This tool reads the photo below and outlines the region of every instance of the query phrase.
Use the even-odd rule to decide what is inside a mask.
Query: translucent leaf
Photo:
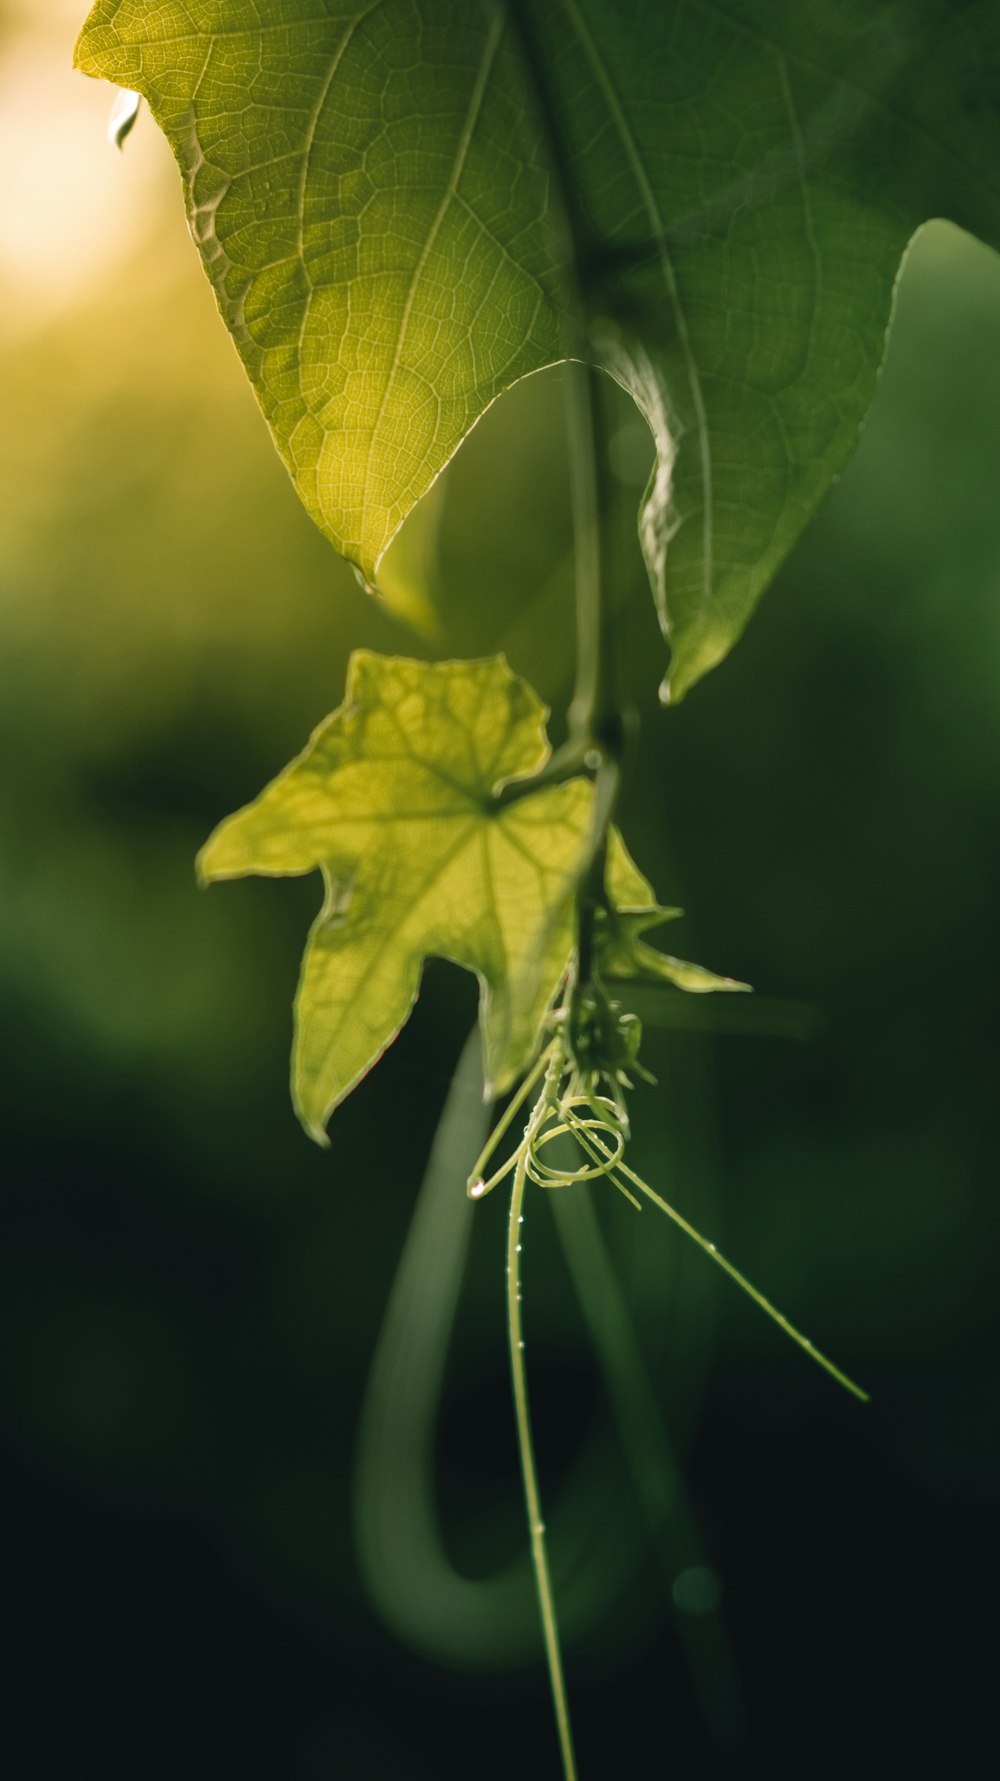
[[[652,887],[635,866],[617,830],[611,832],[607,878],[610,907],[598,913],[595,946],[596,967],[604,981],[629,981],[642,984],[666,982],[679,989],[696,994],[724,991],[748,991],[751,986],[734,979],[719,975],[699,965],[659,952],[640,937],[648,930],[683,915],[681,909],[658,905]]]
[[[594,357],[632,392],[655,437],[658,457],[639,525],[663,628],[674,649],[667,692],[677,698],[729,651],[767,583],[849,456],[874,393],[901,255],[918,225],[940,215],[1000,243],[1000,10],[994,0],[841,0],[685,0],[538,0],[531,20],[573,184],[596,247],[586,274],[606,326],[594,331]],[[97,0],[78,47],[78,66],[145,95],[183,170],[190,223],[222,310],[297,489],[316,522],[370,582],[394,533],[492,400],[520,377],[564,355],[545,218],[550,188],[528,84],[501,0]]]
[[[307,1130],[322,1142],[328,1116],[400,1031],[414,1004],[425,958],[434,955],[455,960],[479,976],[487,1079],[496,1093],[510,1084],[533,1057],[547,1008],[567,967],[573,943],[573,889],[589,840],[592,790],[582,779],[534,793],[499,810],[490,800],[497,783],[536,771],[547,757],[543,705],[501,658],[431,665],[357,651],[350,664],[345,702],[316,731],[304,751],[255,801],[221,824],[198,857],[203,881],[251,874],[301,874],[321,866],[326,884],[325,902],[310,934],[297,996],[292,1078],[294,1103]]]

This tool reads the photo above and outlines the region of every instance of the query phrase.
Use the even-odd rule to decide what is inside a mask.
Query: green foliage
[[[436,954],[456,961],[479,976],[487,1083],[501,1093],[531,1064],[549,1005],[570,964],[574,935],[574,891],[591,837],[593,790],[582,776],[505,803],[494,798],[503,783],[538,772],[549,758],[543,705],[502,659],[426,664],[359,651],[351,658],[345,703],[321,724],[300,756],[252,803],[220,825],[198,857],[203,882],[251,874],[291,875],[322,867],[327,894],[310,936],[297,997],[292,1077],[294,1103],[308,1132],[321,1141],[330,1114],[396,1036],[413,1007],[425,958]],[[612,937],[637,931],[680,911],[658,909],[650,887],[614,834],[607,877],[611,907],[604,917],[599,958],[613,977],[660,973],[690,989],[743,987]]]
[[[479,975],[487,1077],[501,1091],[531,1060],[548,1003],[567,964],[572,944],[572,897],[589,830],[592,789],[580,778],[500,808],[492,799],[499,783],[537,770],[547,758],[543,706],[502,660],[429,665],[357,651],[350,665],[345,703],[318,728],[303,753],[250,805],[222,824],[199,855],[204,881],[253,873],[292,874],[323,867],[326,898],[310,936],[299,987],[292,1077],[294,1102],[307,1129],[322,1141],[326,1119],[397,1034],[416,1000],[423,961],[429,954],[451,958]]]
[[[522,1079],[482,1154],[485,1162],[538,1088],[523,1138],[473,1197],[513,1174],[508,1243],[508,1313],[517,1422],[534,1563],[566,1781],[576,1776],[528,1412],[519,1275],[525,1189],[607,1180],[638,1207],[638,1189],[856,1398],[866,1395],[627,1163],[629,1072],[640,1072],[641,1022],[612,996],[618,982],[703,992],[747,987],[651,949],[643,935],[678,912],[660,906],[612,827],[631,731],[620,688],[609,524],[606,372],[632,396],[651,432],[656,458],[640,514],[640,539],[672,660],[663,696],[679,698],[730,650],[767,583],[848,457],[874,394],[901,256],[926,217],[944,214],[1000,245],[1000,193],[989,177],[1000,141],[994,86],[1000,31],[992,0],[773,5],[767,0],[558,0],[231,0],[98,0],[79,44],[79,65],[147,98],[181,164],[193,232],[231,333],[305,508],[369,585],[398,529],[494,399],[529,372],[568,358],[577,582],[577,674],[566,745],[550,759],[542,703],[502,659],[433,665],[355,654],[345,701],[261,797],[219,827],[199,856],[202,879],[323,870],[327,893],[307,948],[297,1000],[292,1094],[307,1131],[323,1142],[327,1118],[407,1021],[428,955],[449,957],[478,975],[488,1090],[501,1093]]]
[[[683,914],[680,909],[657,906],[651,886],[642,879],[642,889],[635,887],[631,898],[617,907],[600,909],[597,914],[595,946],[600,976],[608,981],[629,980],[635,983],[667,983],[691,993],[707,993],[717,991],[747,991],[749,985],[718,975],[701,966],[658,951],[643,940],[642,935],[651,929]]]
[[[874,391],[900,258],[922,221],[943,215],[1000,244],[1000,123],[995,102],[1000,16],[992,0],[773,4],[773,0],[644,4],[639,0],[563,0],[533,7],[533,26],[567,152],[567,175],[595,250],[585,268],[593,358],[631,390],[655,437],[658,463],[641,514],[641,535],[663,625],[674,649],[668,691],[676,699],[729,651],[770,578],[851,452]],[[565,355],[546,213],[548,182],[523,70],[502,7],[436,0],[98,0],[80,42],[78,65],[146,96],[182,167],[191,225],[225,317],[304,504],[335,544],[372,581],[390,539],[491,401],[523,375]]]

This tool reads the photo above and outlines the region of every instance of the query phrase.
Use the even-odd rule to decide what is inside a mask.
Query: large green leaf
[[[633,392],[657,440],[657,466],[641,515],[641,535],[672,657],[669,692],[677,698],[729,650],[768,580],[848,457],[873,394],[902,251],[921,221],[941,214],[1000,244],[1000,6],[984,0],[537,0],[533,25],[580,204],[604,253],[595,268],[614,327],[603,329],[600,361]],[[190,223],[229,326],[303,502],[330,538],[372,580],[390,538],[490,402],[516,379],[562,355],[545,217],[548,181],[522,69],[501,0],[97,0],[77,50],[80,67],[143,93],[170,140],[184,175]]]
[[[345,702],[317,729],[303,753],[252,803],[219,826],[198,858],[205,882],[253,873],[287,875],[323,868],[327,896],[309,937],[297,998],[292,1075],[294,1102],[307,1129],[321,1141],[329,1115],[398,1033],[415,1003],[424,959],[432,954],[453,959],[479,975],[487,1081],[499,1092],[519,1074],[535,1052],[544,1015],[569,961],[573,940],[573,892],[589,839],[592,790],[581,778],[497,808],[491,796],[499,782],[534,772],[548,758],[543,705],[502,659],[431,665],[359,651],[351,658]]]

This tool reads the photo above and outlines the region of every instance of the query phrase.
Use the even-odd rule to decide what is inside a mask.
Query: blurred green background
[[[558,374],[532,379],[493,409],[399,545],[385,580],[397,608],[429,586],[416,633],[359,589],[301,512],[268,440],[187,238],[173,163],[146,117],[119,158],[104,139],[109,95],[68,70],[83,0],[7,1],[0,36],[3,315],[0,540],[0,974],[3,1124],[0,1365],[8,1661],[3,1743],[31,1750],[9,1773],[269,1777],[555,1775],[557,1760],[527,1572],[516,1577],[478,1644],[420,1577],[405,1525],[386,1522],[386,1573],[429,1627],[422,1650],[396,1636],[372,1606],[355,1542],[351,1478],[368,1366],[441,1107],[476,1006],[471,979],[434,965],[409,1029],[336,1117],[326,1155],[296,1129],[286,1091],[291,991],[319,884],[249,882],[199,894],[191,862],[214,822],[256,792],[340,698],[350,648],[462,654],[502,648],[562,709],[571,657],[567,506]],[[992,1720],[988,1617],[996,1587],[996,1099],[1000,958],[1000,262],[938,224],[911,251],[885,376],[858,455],[728,663],[673,713],[654,702],[663,657],[631,528],[648,449],[623,403],[613,446],[620,479],[622,632],[644,733],[622,823],[639,865],[692,914],[668,944],[758,986],[754,1003],[668,1007],[643,1052],[662,1087],[635,1096],[638,1164],[874,1396],[858,1409],[648,1213],[600,1207],[700,1524],[698,1587],[678,1585],[642,1528],[547,1206],[533,1207],[526,1283],[529,1353],[555,1560],[572,1625],[568,1664],[583,1771],[760,1775],[891,1771],[936,1753],[958,1771]],[[470,1577],[514,1561],[524,1542],[504,1350],[500,1197],[477,1208],[436,1436],[435,1480],[448,1555]],[[456,1204],[471,1156],[454,1146]],[[446,1287],[428,1271],[425,1322]]]

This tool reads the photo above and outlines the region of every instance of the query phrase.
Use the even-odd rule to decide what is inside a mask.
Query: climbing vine
[[[550,750],[543,704],[502,658],[429,663],[355,653],[343,702],[255,801],[219,825],[198,858],[202,880],[322,871],[326,894],[310,934],[295,1006],[292,1097],[307,1132],[322,1143],[330,1116],[408,1020],[426,957],[448,957],[477,975],[487,1091],[510,1098],[468,1184],[474,1200],[509,1178],[508,1305],[514,1395],[532,1549],[565,1776],[576,1773],[527,1403],[519,1268],[528,1192],[607,1182],[633,1206],[656,1205],[843,1387],[865,1394],[791,1325],[628,1161],[630,1089],[644,1073],[629,989],[656,984],[666,992],[742,992],[747,986],[655,949],[643,936],[679,912],[660,905],[614,824],[624,775],[642,772],[638,734],[617,673],[617,563],[608,532],[608,379],[629,392],[649,429],[656,458],[638,517],[639,540],[670,659],[661,696],[676,702],[729,652],[771,577],[849,456],[874,393],[902,255],[921,222],[941,213],[1000,245],[999,14],[987,0],[956,9],[945,0],[777,8],[760,0],[554,0],[159,0],[97,0],[78,44],[78,66],[125,89],[113,126],[121,144],[146,100],[181,167],[191,232],[273,437],[307,511],[374,593],[387,547],[490,404],[529,372],[565,360],[576,571],[576,677],[563,747]]]

